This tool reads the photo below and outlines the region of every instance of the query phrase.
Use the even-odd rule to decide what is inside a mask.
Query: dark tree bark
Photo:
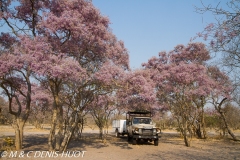
[[[226,119],[225,113],[224,112],[222,108],[222,104],[223,104],[226,99],[227,101],[227,98],[225,98],[218,104],[214,104],[216,110],[217,110],[221,117],[228,132],[230,134],[234,141],[239,141],[239,140],[234,134],[230,128]]]

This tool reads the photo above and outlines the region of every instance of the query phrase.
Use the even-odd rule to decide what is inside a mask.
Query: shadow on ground
[[[80,149],[93,148],[100,149],[112,145],[122,149],[132,149],[133,146],[132,143],[127,141],[127,136],[115,137],[115,135],[111,134],[106,135],[106,136],[103,140],[98,137],[100,136],[96,133],[83,133],[81,138],[71,140],[68,147],[68,150],[72,150],[82,148]],[[34,151],[44,150],[48,150],[48,135],[44,134],[34,134],[30,135],[24,136],[23,149],[27,151],[29,150]],[[153,145],[153,142],[150,142],[138,141],[137,145]],[[167,142],[166,138],[163,142],[160,138],[159,143],[173,143],[172,141]]]
[[[108,135],[102,140],[100,139],[98,134],[96,133],[83,133],[81,138],[76,139],[72,139],[69,144],[68,149],[68,150],[72,150],[81,148],[83,150],[87,148],[93,148],[100,149],[106,147],[108,147],[110,144],[121,148],[124,149],[131,149],[131,147],[129,147],[129,143],[127,141],[127,137],[116,138],[114,135]],[[31,151],[48,150],[48,135],[44,134],[34,134],[30,135],[24,136],[23,146],[23,150],[27,151]]]

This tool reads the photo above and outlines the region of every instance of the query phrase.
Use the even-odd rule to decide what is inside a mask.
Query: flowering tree
[[[116,108],[115,101],[116,103],[116,101],[113,96],[107,95],[99,95],[99,96],[95,98],[93,102],[90,104],[88,108],[89,112],[92,116],[95,122],[98,127],[100,132],[99,136],[102,140],[103,138],[103,130],[104,128],[108,128],[109,119],[113,112]]]
[[[158,100],[164,105],[168,107],[176,119],[177,119],[179,128],[184,138],[185,144],[186,146],[190,146],[190,138],[192,134],[192,125],[198,121],[203,123],[203,108],[205,104],[204,98],[206,98],[211,94],[214,88],[214,93],[220,93],[223,87],[217,85],[214,80],[208,74],[208,69],[206,65],[206,61],[210,59],[209,53],[205,47],[205,45],[201,43],[191,43],[186,46],[182,45],[176,46],[173,50],[168,53],[164,52],[159,52],[159,58],[153,58],[149,60],[147,64],[143,64],[144,67],[150,69],[152,74],[152,78],[156,84],[157,96]],[[197,117],[202,117],[198,119]]]
[[[151,78],[150,70],[144,69],[141,69],[132,71],[126,73],[122,80],[121,85],[122,87],[117,91],[118,103],[122,106],[124,106],[125,110],[129,110],[142,109],[152,110],[156,101],[156,95],[154,91],[154,83],[152,79]]]
[[[211,23],[205,27],[205,29],[197,35],[210,42],[209,48],[218,55],[222,54],[223,63],[219,63],[228,70],[230,74],[229,74],[234,83],[235,87],[235,91],[234,92],[235,96],[234,98],[235,102],[239,103],[239,78],[240,56],[239,41],[240,43],[240,25],[239,27],[240,19],[240,4],[238,0],[229,0],[231,1],[223,2],[219,3],[217,6],[213,6],[204,4],[202,7],[196,8],[196,11],[202,14],[206,12],[212,13],[216,20],[216,23]],[[225,8],[221,7],[223,3],[226,3]]]
[[[28,80],[31,76],[35,78],[51,93],[53,100],[53,111],[51,128],[48,142],[50,150],[61,150],[66,149],[67,142],[70,137],[75,125],[78,122],[76,118],[72,119],[66,132],[63,131],[63,113],[64,107],[72,109],[72,117],[78,117],[77,115],[85,109],[87,103],[90,103],[92,95],[98,94],[102,84],[97,81],[96,75],[106,63],[113,66],[117,66],[123,69],[128,69],[128,54],[124,46],[123,42],[117,40],[115,36],[110,32],[108,18],[102,16],[98,10],[92,5],[91,1],[85,0],[78,0],[68,1],[64,0],[43,1],[21,0],[11,5],[11,1],[1,1],[1,7],[0,20],[12,31],[7,34],[2,34],[2,45],[4,46],[1,51],[2,68],[0,77],[8,75],[15,76],[17,74],[10,71],[17,68],[21,74],[25,68],[27,75],[22,76]],[[31,97],[31,82],[26,80],[28,86],[27,99],[28,107],[30,111]],[[111,75],[111,68],[105,66],[105,74],[108,70]],[[8,62],[15,60],[14,64]],[[70,103],[65,103],[67,99]],[[7,83],[9,85],[16,83]]]
[[[228,76],[227,76],[220,71],[217,67],[209,67],[209,76],[214,80],[215,80],[216,85],[214,85],[218,88],[220,88],[220,90],[216,90],[218,89],[214,88],[215,91],[211,93],[211,102],[214,106],[216,110],[220,115],[225,127],[230,135],[232,136],[233,140],[237,141],[238,139],[234,134],[231,129],[226,119],[226,115],[225,114],[223,105],[226,100],[230,98],[231,98],[230,95],[232,91],[232,86]]]
[[[28,61],[25,61],[25,57],[29,60],[26,54],[21,55],[21,43],[17,43],[16,39],[8,34],[2,34],[0,39],[4,40],[0,42],[1,47],[0,62],[0,69],[1,67],[0,76],[0,85],[3,90],[4,94],[8,97],[9,107],[9,113],[13,115],[15,119],[14,121],[15,137],[15,145],[17,150],[22,149],[23,133],[23,128],[28,118],[30,112],[31,96],[31,84],[30,77],[32,73],[31,68],[29,65]],[[14,111],[14,101],[16,106],[17,104],[17,109]]]
[[[240,60],[239,53],[240,55],[239,48],[239,41],[240,31],[239,33],[240,27],[239,25],[240,21],[240,14],[239,1],[237,0],[231,0],[225,3],[229,7],[225,9],[221,8],[221,4],[217,5],[216,7],[211,5],[205,6],[204,3],[202,8],[196,8],[198,12],[203,13],[207,12],[211,12],[216,18],[217,22],[216,23],[212,23],[207,26],[202,33],[199,33],[199,36],[204,38],[206,40],[210,40],[210,46],[213,51],[218,52],[222,52],[224,55],[224,61],[227,66],[235,68],[239,68]]]

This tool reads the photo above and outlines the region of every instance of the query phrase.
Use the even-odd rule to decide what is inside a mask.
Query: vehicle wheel
[[[157,139],[155,140],[154,141],[154,146],[158,146],[158,139]]]
[[[115,132],[115,136],[118,137],[120,137],[120,135],[117,129]]]
[[[132,144],[135,145],[137,144],[137,140],[136,139],[132,139]]]
[[[128,139],[128,142],[130,142],[132,138],[128,135],[130,134],[127,135]]]

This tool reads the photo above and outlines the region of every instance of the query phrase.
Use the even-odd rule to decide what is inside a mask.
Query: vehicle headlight
[[[139,128],[135,128],[134,131],[135,133],[139,133]]]

